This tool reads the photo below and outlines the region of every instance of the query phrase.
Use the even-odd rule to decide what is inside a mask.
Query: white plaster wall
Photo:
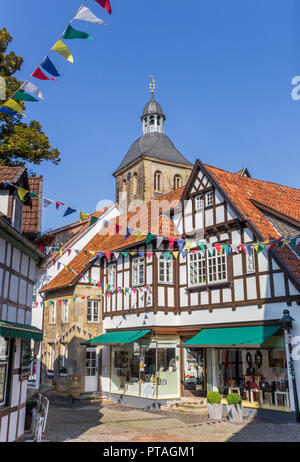
[[[254,277],[248,277],[247,279],[246,277],[247,294],[247,298],[250,299],[256,299],[257,297],[256,282],[256,278]]]
[[[4,239],[1,239],[0,237],[0,263],[4,263],[5,255],[5,243]]]
[[[208,226],[212,226],[213,224],[213,210],[211,209],[209,210],[205,210],[205,225]]]
[[[271,297],[271,293],[269,277],[268,275],[260,275],[259,278],[260,286],[261,298],[267,298]]]
[[[7,321],[12,322],[16,322],[16,308],[12,306],[8,306],[7,311]]]
[[[232,256],[233,262],[233,272],[234,276],[238,276],[243,274],[242,265],[242,256],[241,254],[237,254]]]
[[[10,285],[10,290],[9,297],[12,301],[16,302],[18,297],[18,277],[12,274],[11,276]]]
[[[238,301],[244,300],[244,294],[243,283],[243,279],[238,279],[234,280],[234,286],[235,296],[235,300]]]
[[[269,267],[268,263],[268,259],[264,252],[260,252],[258,255],[258,266],[259,272],[261,272],[268,271]]]
[[[163,286],[158,286],[158,306],[164,306],[165,304],[165,287]]]
[[[17,421],[18,411],[11,413],[10,416],[9,431],[8,442],[11,442],[15,440],[16,432]]]
[[[8,416],[4,416],[6,417],[2,417],[2,419],[0,421],[0,442],[6,442],[7,432],[8,420]]]
[[[20,261],[21,253],[18,249],[14,247],[13,250],[12,267],[15,271],[19,271]]]
[[[168,291],[168,307],[174,307],[174,288],[170,288],[169,286],[167,293]]]
[[[215,289],[217,290],[212,290],[211,293],[211,297],[212,303],[220,303],[220,293],[219,289]]]
[[[24,433],[25,421],[25,417],[26,409],[25,407],[20,410],[19,419],[18,433],[18,437],[19,437]]]
[[[28,256],[24,254],[22,254],[21,270],[21,274],[25,276],[27,276],[28,272],[28,268],[29,260]]]
[[[216,207],[216,222],[219,223],[223,223],[225,220],[225,210],[223,204],[222,206]]]
[[[282,273],[275,273],[274,275],[273,273],[274,288],[275,296],[285,296],[285,291],[284,274]]]

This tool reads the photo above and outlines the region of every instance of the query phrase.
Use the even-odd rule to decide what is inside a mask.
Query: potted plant
[[[221,420],[222,418],[222,414],[223,406],[221,402],[221,396],[219,392],[210,392],[207,394],[208,410],[208,414],[210,419],[215,420]]]
[[[32,425],[32,410],[37,407],[37,400],[30,400],[26,402],[26,406],[25,425],[25,430],[30,430]]]
[[[227,395],[228,411],[228,415],[227,417],[229,421],[237,422],[241,422],[243,419],[243,412],[242,397],[237,393],[232,393]]]

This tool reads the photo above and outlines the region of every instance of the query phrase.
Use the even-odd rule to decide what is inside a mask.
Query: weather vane
[[[156,87],[154,77],[153,75],[150,76],[151,82],[149,85],[150,90],[152,95],[154,94],[154,91]]]

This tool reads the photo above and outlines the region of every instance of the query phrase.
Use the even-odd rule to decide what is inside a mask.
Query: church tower
[[[131,210],[135,209],[139,201],[147,202],[152,199],[176,189],[186,184],[190,175],[193,166],[175,147],[169,137],[164,134],[164,125],[166,118],[159,103],[154,99],[153,90],[151,99],[145,106],[141,117],[142,125],[143,135],[133,143],[120,165],[113,175],[116,179],[116,199],[119,204],[121,209],[126,209]]]

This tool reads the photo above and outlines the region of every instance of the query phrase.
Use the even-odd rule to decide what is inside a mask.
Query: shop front
[[[112,394],[157,400],[180,398],[180,351],[178,347],[180,341],[179,336],[160,336],[155,334],[150,330],[130,330],[126,331],[119,331],[109,332],[88,341],[83,344],[88,347],[95,345],[103,345],[110,346],[110,393]]]
[[[280,324],[255,326],[210,328],[203,329],[194,336],[180,345],[185,351],[184,356],[185,360],[184,383],[191,383],[191,389],[200,390],[204,383],[205,392],[214,391],[219,391],[224,399],[230,393],[235,392],[242,395],[244,407],[272,409],[290,411],[290,399],[284,334]],[[193,378],[189,376],[189,367],[192,371]],[[195,369],[195,357],[197,360]],[[205,357],[205,368],[203,367]]]

